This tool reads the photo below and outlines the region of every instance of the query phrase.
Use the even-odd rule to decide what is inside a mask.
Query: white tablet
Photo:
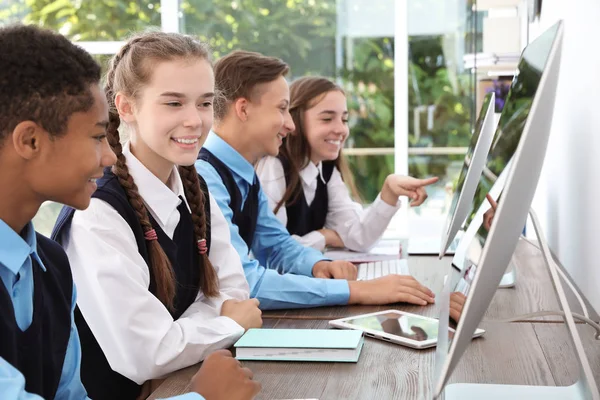
[[[438,335],[438,319],[426,317],[420,315],[394,310],[387,310],[378,312],[339,319],[330,321],[330,325],[337,328],[360,330],[367,336],[417,349],[422,349],[436,346]],[[474,337],[479,337],[483,335],[485,331],[479,328],[474,332]],[[454,331],[451,327],[448,331],[451,339]]]

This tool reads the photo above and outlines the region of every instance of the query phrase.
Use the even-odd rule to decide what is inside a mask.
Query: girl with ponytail
[[[361,252],[367,251],[381,238],[391,219],[400,207],[399,196],[408,196],[413,207],[421,205],[427,198],[425,187],[437,182],[438,178],[419,179],[393,174],[386,177],[380,193],[370,207],[363,210],[353,177],[343,155],[343,146],[350,133],[348,123],[349,116],[346,97],[342,88],[328,78],[315,76],[309,76],[296,79],[290,86],[290,112],[295,128],[294,133],[285,137],[277,157],[269,156],[261,160],[257,166],[257,173],[272,210],[294,238],[303,245],[323,250],[327,247],[342,247]]]
[[[169,33],[152,32],[133,36],[113,58],[107,75],[105,90],[110,110],[107,134],[110,145],[117,157],[116,165],[105,171],[87,211],[63,209],[52,236],[63,245],[70,259],[79,296],[76,320],[82,343],[82,380],[92,399],[134,399],[143,394],[141,385],[145,382],[199,362],[214,350],[231,346],[247,329],[261,326],[262,322],[257,300],[249,300],[249,289],[242,268],[239,256],[231,244],[228,224],[193,165],[212,124],[214,92],[214,77],[208,49],[204,44],[188,36]],[[122,141],[119,129],[128,133],[128,140]]]

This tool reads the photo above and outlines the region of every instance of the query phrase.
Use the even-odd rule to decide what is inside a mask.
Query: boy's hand
[[[451,319],[458,323],[466,300],[466,296],[460,292],[453,292],[450,296],[450,308],[449,313]]]
[[[434,302],[434,293],[429,289],[419,283],[416,279],[409,275],[402,275],[392,274],[376,279],[364,281],[350,282],[350,304],[377,305],[404,302],[419,305],[426,305]]]
[[[207,400],[252,400],[261,389],[260,383],[253,381],[253,373],[247,368],[243,368],[238,360],[234,359],[228,350],[220,350],[211,354],[206,358],[198,372],[194,375],[191,381],[191,390],[200,394]]]
[[[348,261],[338,260],[336,261],[318,261],[313,267],[312,273],[315,278],[336,279],[356,280],[357,276],[357,267]]]

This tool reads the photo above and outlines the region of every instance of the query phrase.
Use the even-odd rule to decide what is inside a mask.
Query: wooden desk
[[[499,289],[496,293],[485,316],[485,320],[498,320],[543,310],[560,310],[552,285],[551,280],[543,260],[539,254],[539,250],[525,241],[520,241],[515,252],[515,260],[517,264],[517,284],[515,288]],[[404,304],[396,305],[372,306],[329,307],[273,312],[264,312],[265,317],[285,317],[338,318],[370,312],[389,309],[397,309],[436,318],[439,314],[439,310],[436,305],[424,306],[416,306]],[[410,273],[420,282],[436,293],[441,293],[444,284],[443,277],[449,273],[459,273],[451,265],[452,257],[446,257],[440,260],[436,257],[421,256],[408,258]],[[573,312],[580,312],[580,307],[572,302]],[[556,320],[556,317],[547,317],[547,319]]]
[[[473,341],[462,358],[449,382],[461,382],[540,385],[565,385],[574,383],[578,372],[565,325],[550,323],[500,323],[493,320],[541,310],[558,310],[558,305],[547,273],[538,256],[537,249],[525,243],[520,243],[516,253],[519,268],[517,288],[498,290],[486,315],[486,321],[482,325],[487,331],[484,337]],[[257,399],[317,398],[322,399],[430,399],[432,395],[435,360],[435,350],[414,350],[366,337],[366,342],[357,364],[331,363],[250,362],[242,363],[254,371],[255,379],[262,383],[263,389]],[[424,307],[395,305],[371,307],[361,306],[324,308],[265,313],[264,328],[293,328],[304,329],[327,328],[329,319],[386,309],[395,308],[436,317],[438,312],[435,306]],[[433,257],[414,257],[409,260],[411,274],[436,292],[440,292],[443,285],[443,276],[449,268],[449,259],[440,261]],[[150,400],[189,392],[189,380],[199,367],[193,366],[172,374],[152,395]],[[581,325],[579,329],[597,381],[600,382],[600,342],[595,340],[593,328]]]

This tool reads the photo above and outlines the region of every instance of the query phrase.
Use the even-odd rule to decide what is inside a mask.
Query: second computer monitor
[[[470,208],[479,180],[482,171],[486,161],[495,130],[495,120],[494,116],[495,94],[492,92],[485,96],[479,115],[460,174],[458,179],[442,236],[439,258],[444,256],[449,245],[454,239],[456,235],[469,213]]]
[[[436,363],[436,396],[441,395],[446,382],[471,340],[473,332],[479,326],[514,251],[533,198],[543,163],[548,141],[560,64],[560,54],[563,32],[562,24],[558,23],[543,34],[524,50],[519,66],[519,74],[509,95],[488,160],[481,175],[477,192],[485,196],[488,192],[497,193],[502,189],[498,206],[491,227],[481,222],[482,201],[475,200],[478,209],[473,211],[477,218],[472,219],[471,226],[461,240],[470,243],[463,261],[459,260],[464,270],[476,268],[472,282],[458,318],[456,330],[451,342],[440,335]],[[498,385],[466,385],[458,384],[445,392],[446,399],[490,398],[492,393],[498,394],[508,390],[517,390],[510,396],[500,396],[500,398],[529,398],[539,398],[526,395],[527,388]],[[447,282],[440,300],[440,331],[447,329],[450,303],[445,305],[451,289]]]

